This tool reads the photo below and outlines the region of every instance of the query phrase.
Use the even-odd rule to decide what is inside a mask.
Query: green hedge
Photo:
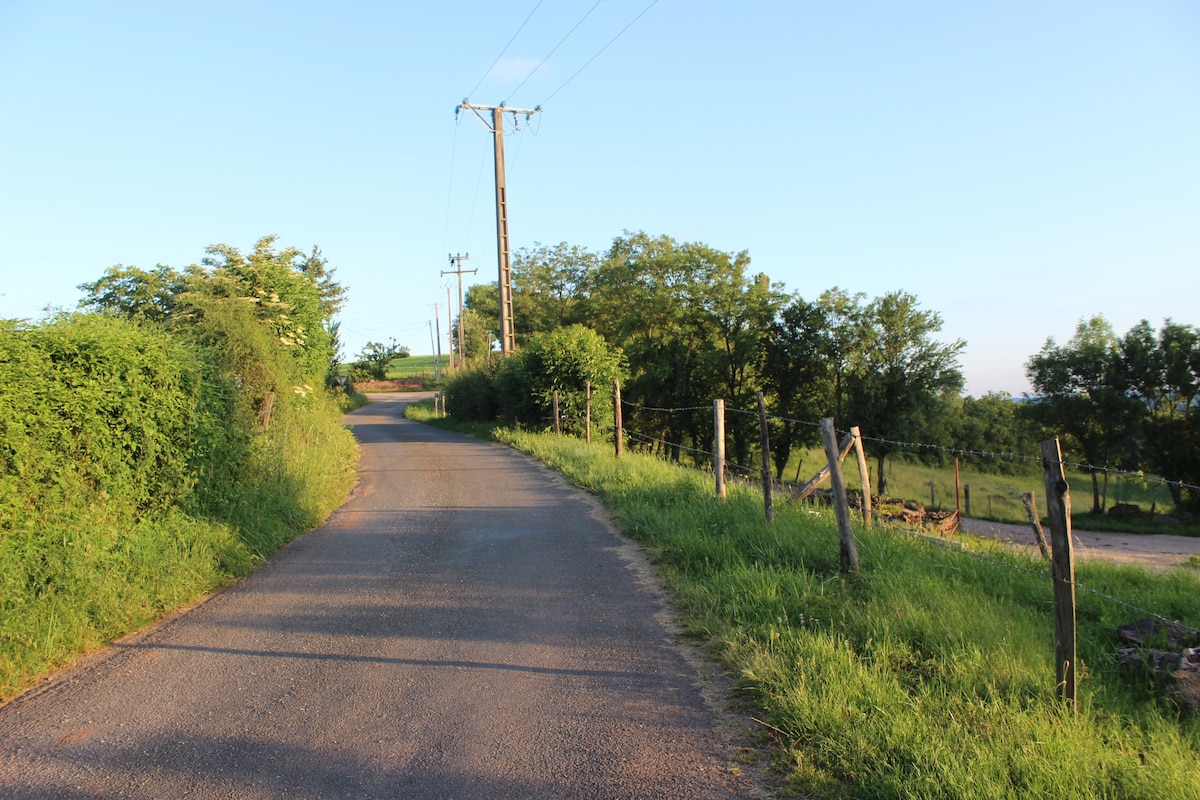
[[[290,538],[320,522],[345,496],[355,480],[356,448],[331,394],[289,381],[288,355],[232,302],[214,309],[204,322],[181,331],[99,314],[61,315],[41,324],[0,320],[0,565],[0,700],[33,683],[38,676],[241,575]],[[270,428],[263,427],[263,398],[272,394]]]

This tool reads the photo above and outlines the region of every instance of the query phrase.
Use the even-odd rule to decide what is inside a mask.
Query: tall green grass
[[[856,531],[862,571],[852,577],[840,573],[837,529],[830,515],[811,506],[781,504],[774,526],[765,522],[759,494],[734,486],[726,503],[715,499],[709,476],[633,453],[618,461],[607,447],[567,438],[500,430],[497,437],[542,460],[602,499],[623,531],[642,543],[661,569],[690,633],[708,643],[714,655],[739,679],[739,697],[763,723],[785,795],[884,798],[1151,798],[1200,796],[1200,720],[1182,716],[1157,695],[1147,677],[1123,675],[1114,664],[1115,628],[1140,614],[1089,592],[1080,592],[1080,699],[1077,719],[1055,696],[1051,583],[1042,564],[993,543],[978,542],[974,556],[890,530]],[[1154,577],[1139,569],[1090,563],[1079,565],[1078,581],[1134,605],[1200,628],[1200,579],[1185,569]]]

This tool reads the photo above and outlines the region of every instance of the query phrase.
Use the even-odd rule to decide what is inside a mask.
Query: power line
[[[454,171],[456,160],[456,148],[458,127],[458,121],[456,121],[452,144],[449,174],[449,180],[447,190],[447,200],[442,245],[444,250],[448,239],[453,196],[454,176]]]
[[[479,87],[501,59],[532,17],[536,12],[544,0],[538,2],[512,37],[502,50],[467,96],[474,94]]]
[[[543,106],[568,84],[622,35],[658,2],[658,0],[651,0],[650,4],[598,51],[550,95],[546,99],[541,105]]]
[[[513,96],[533,75],[537,73],[546,62],[557,50],[589,16],[603,0],[596,0],[596,2],[580,19],[541,61],[509,95],[505,102]]]

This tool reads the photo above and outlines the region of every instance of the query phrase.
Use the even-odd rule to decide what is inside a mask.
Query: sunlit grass
[[[1003,474],[982,469],[996,467],[987,460],[961,464],[958,487],[953,462],[941,468],[890,457],[885,465],[889,496],[919,502],[933,509],[969,511],[972,517],[1011,523],[1026,523],[1028,518],[1019,496],[1027,492],[1034,492],[1043,515],[1045,506],[1044,474],[1038,462],[1016,462],[1018,474]],[[1135,532],[1165,532],[1200,536],[1200,525],[1165,528],[1142,522],[1130,522],[1108,515],[1092,516],[1091,476],[1077,470],[1068,470],[1068,479],[1072,489],[1075,526],[1082,530],[1115,530]],[[1173,506],[1169,492],[1162,483],[1136,476],[1112,475],[1105,486],[1101,477],[1102,498],[1109,509],[1117,503],[1136,504],[1147,514],[1152,508],[1160,512],[1170,512]],[[802,450],[793,454],[783,474],[786,480],[807,481],[825,462],[824,451]],[[847,488],[857,490],[862,486],[858,471],[848,460],[845,475]],[[872,491],[877,490],[877,478],[872,471]]]
[[[706,642],[716,658],[739,680],[739,697],[763,720],[785,791],[801,796],[903,798],[1147,798],[1200,796],[1200,720],[1182,717],[1139,678],[1127,677],[1114,667],[1115,628],[1138,613],[1091,593],[1080,593],[1080,712],[1077,719],[1055,696],[1051,582],[1040,562],[981,541],[983,559],[890,530],[857,530],[861,573],[849,576],[840,573],[838,536],[832,516],[812,506],[781,503],[774,526],[765,521],[758,492],[735,486],[724,504],[714,498],[711,476],[631,453],[618,461],[607,444],[588,446],[576,439],[498,430],[494,435],[545,462],[603,500],[624,532],[642,543],[658,565],[679,607],[686,631]],[[1183,569],[1158,577],[1136,568],[1081,563],[1078,581],[1132,604],[1200,627],[1200,579]]]

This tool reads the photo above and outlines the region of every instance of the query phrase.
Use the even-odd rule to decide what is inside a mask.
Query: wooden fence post
[[[717,498],[725,500],[727,494],[725,476],[726,463],[725,458],[725,401],[721,399],[714,399],[714,446],[713,451],[714,469]]]
[[[585,413],[585,442],[591,444],[591,415],[592,393],[592,386],[589,380],[586,384]]]
[[[1042,556],[1048,561],[1051,557],[1042,526],[1036,510],[1035,492],[1031,491],[1021,495],[1020,498],[1022,503],[1025,508]]]
[[[842,570],[846,572],[857,572],[859,567],[857,551],[851,524],[838,444],[833,418],[823,418],[820,423],[833,491],[840,544]]]
[[[970,484],[963,484],[963,496],[964,512],[967,517],[971,517],[971,503]]]
[[[929,482],[930,494],[930,509],[936,507],[935,491],[935,487],[934,480],[930,478]]]
[[[1054,589],[1056,673],[1056,691],[1059,697],[1074,705],[1076,698],[1076,668],[1077,662],[1076,615],[1073,555],[1071,538],[1071,504],[1068,484],[1063,470],[1060,440],[1056,437],[1042,443],[1043,468],[1047,495],[1047,509],[1052,539],[1052,569]]]
[[[556,435],[561,435],[562,431],[560,410],[559,397],[559,390],[554,390],[552,397],[552,412],[554,424],[554,430]]]
[[[955,488],[956,512],[961,512],[961,485],[960,458],[955,458]]]
[[[765,511],[767,521],[773,523],[775,519],[772,492],[772,482],[770,466],[770,451],[767,419],[764,395],[760,390],[757,394],[757,399],[759,410],[761,447],[762,451],[762,465],[761,472]]]
[[[855,426],[850,429],[856,453],[862,491],[862,513],[864,522],[867,527],[871,527],[873,520],[869,469],[862,444],[862,440],[859,427]]]
[[[614,434],[615,457],[619,459],[622,455],[623,448],[622,433],[622,406],[619,380],[614,380],[613,387],[614,425],[615,423]]]

